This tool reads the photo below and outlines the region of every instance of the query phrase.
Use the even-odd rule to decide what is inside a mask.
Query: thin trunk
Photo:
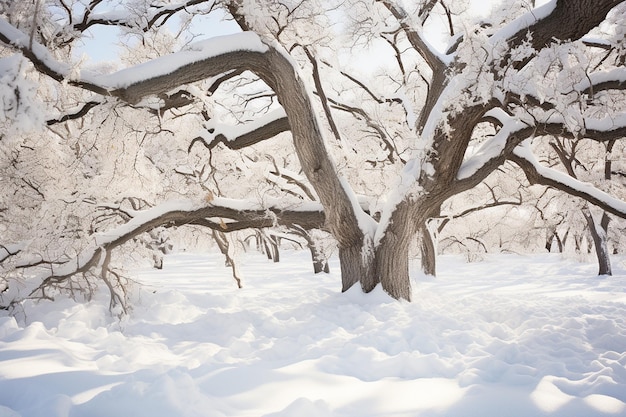
[[[327,257],[320,251],[316,243],[306,231],[296,229],[295,232],[306,240],[308,249],[310,250],[314,271],[314,273],[317,274],[322,272],[329,273],[330,271]]]
[[[419,237],[420,241],[421,262],[422,272],[426,275],[436,276],[436,245],[432,235],[427,225],[425,224],[420,227]]]
[[[587,222],[594,244],[599,270],[597,275],[612,275],[612,271],[611,266],[607,238],[608,226],[610,219],[607,214],[603,211],[601,220],[599,224],[593,217],[588,209],[583,211],[583,214]]]
[[[419,238],[421,257],[421,264],[423,273],[432,276],[436,276],[436,268],[437,246],[436,236],[441,230],[442,225],[440,224],[438,228],[433,227],[429,227],[429,220],[440,216],[441,212],[441,204],[435,206],[429,212],[428,220],[419,225]]]
[[[313,265],[315,275],[323,272],[328,274],[330,271],[328,261],[324,259],[317,249],[310,247],[311,252]]]
[[[238,288],[242,288],[242,277],[235,259],[235,248],[231,241],[229,242],[228,238],[224,232],[220,232],[213,230],[212,235],[217,244],[220,251],[225,257],[225,266],[231,268],[233,277],[237,284]]]
[[[270,244],[272,249],[273,255],[273,262],[278,263],[280,260],[280,252],[279,248],[280,244],[279,238],[276,238],[278,237],[271,235],[269,241],[270,239]]]

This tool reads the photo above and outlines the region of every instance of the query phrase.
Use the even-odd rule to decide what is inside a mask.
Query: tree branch
[[[511,48],[521,45],[526,39],[529,32],[532,36],[530,41],[533,48],[538,51],[557,41],[576,40],[581,38],[604,21],[609,11],[625,0],[556,0],[555,7],[550,3],[530,11],[501,30],[496,36],[505,36]],[[533,57],[528,57],[523,60],[512,63],[515,68],[523,68]],[[547,15],[543,15],[550,7],[554,7]],[[508,56],[507,61],[512,57]]]
[[[50,119],[45,122],[49,126],[65,122],[65,121],[78,119],[84,117],[91,109],[103,103],[100,101],[89,101],[84,104],[78,111],[74,113],[66,114],[56,119]]]
[[[208,129],[199,136],[193,139],[188,148],[189,153],[196,143],[200,143],[210,150],[214,148],[220,143],[224,144],[227,148],[234,150],[242,149],[272,138],[283,132],[290,130],[289,121],[287,117],[276,117],[280,114],[284,114],[283,110],[278,110],[269,114],[268,117],[246,124],[234,127],[232,126],[222,126],[224,130],[229,130],[228,136],[219,132],[220,125],[213,126],[207,122]]]
[[[626,202],[618,199],[598,189],[591,184],[580,181],[566,174],[541,165],[536,159],[530,149],[530,145],[527,143],[517,147],[509,159],[518,165],[524,172],[528,180],[532,184],[540,184],[554,188],[565,192],[571,195],[579,197],[621,218],[626,218]]]
[[[442,72],[446,67],[446,65],[424,40],[418,31],[417,31],[408,24],[409,17],[405,10],[400,5],[390,0],[379,0],[398,22],[412,46],[422,57],[430,67],[434,73]]]

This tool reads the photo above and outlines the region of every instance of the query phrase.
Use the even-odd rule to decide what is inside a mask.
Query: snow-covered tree
[[[70,90],[81,96],[75,109],[42,120],[84,120],[76,129],[96,129],[84,115],[127,106],[120,112],[151,116],[156,122],[134,115],[125,121],[159,126],[146,141],[188,141],[187,156],[197,162],[183,169],[175,157],[139,141],[139,148],[157,169],[178,172],[180,177],[201,179],[197,184],[221,188],[190,193],[170,175],[173,189],[187,199],[172,202],[166,192],[147,210],[126,210],[127,222],[82,239],[82,248],[72,260],[50,265],[38,288],[95,268],[106,281],[111,250],[144,232],[163,225],[200,224],[224,231],[281,225],[306,229],[323,228],[337,240],[344,291],[357,283],[367,292],[379,284],[395,298],[410,299],[409,247],[419,234],[424,245],[424,263],[433,264],[428,221],[439,216],[447,200],[477,186],[508,160],[522,169],[530,183],[551,186],[583,199],[616,216],[626,217],[626,202],[540,162],[533,152],[537,143],[555,136],[565,141],[583,138],[603,143],[620,140],[626,132],[624,18],[625,2],[613,0],[551,0],[536,6],[520,1],[495,1],[490,10],[478,12],[470,2],[368,0],[332,1],[255,0],[126,2],[38,2],[31,13],[16,14],[13,3],[1,3],[0,36],[12,84],[3,89],[3,123],[20,127],[41,122],[40,112],[27,111],[43,98],[27,81],[42,76],[56,93],[53,100],[68,100]],[[172,44],[173,52],[109,74],[89,72],[71,59],[71,46],[93,25],[119,27],[126,36],[144,37],[182,16],[182,30],[188,30],[195,16],[219,10],[237,22],[242,32],[192,43]],[[192,135],[178,123],[179,117],[197,125]],[[137,133],[151,130],[137,125]]]

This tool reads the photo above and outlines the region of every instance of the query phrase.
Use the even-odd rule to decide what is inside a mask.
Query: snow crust
[[[308,252],[285,251],[276,265],[260,255],[247,254],[241,266],[246,278],[243,289],[238,291],[220,254],[180,254],[166,256],[163,270],[138,270],[134,276],[144,286],[136,292],[136,305],[130,316],[120,320],[109,317],[105,298],[82,305],[67,301],[27,305],[28,316],[15,318],[0,312],[0,415],[15,417],[103,417],[134,415],[139,417],[254,416],[271,417],[488,416],[552,416],[585,417],[626,415],[626,257],[613,258],[615,275],[608,279],[595,277],[596,265],[566,261],[556,254],[536,256],[498,255],[479,263],[466,264],[456,257],[442,257],[439,278],[422,277],[413,266],[415,303],[393,301],[379,287],[366,296],[356,287],[341,295],[337,259],[331,259],[331,275],[313,275]]]

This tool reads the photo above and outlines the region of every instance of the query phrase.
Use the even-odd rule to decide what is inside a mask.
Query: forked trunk
[[[358,282],[361,286],[363,291],[368,294],[380,283],[385,291],[393,298],[411,300],[411,288],[409,276],[409,260],[408,245],[402,243],[396,239],[387,239],[373,251],[369,250],[364,251],[362,247],[356,246],[345,248],[340,248],[339,252],[342,280],[342,291],[346,291]]]

